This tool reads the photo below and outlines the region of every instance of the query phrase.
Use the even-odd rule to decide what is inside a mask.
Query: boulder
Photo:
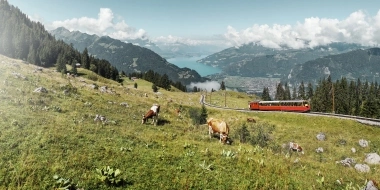
[[[318,147],[316,150],[317,153],[323,153],[324,149],[322,147]]]
[[[337,163],[341,163],[343,166],[352,167],[350,166],[356,163],[354,159],[352,158],[347,158],[343,159],[345,160],[337,161]]]
[[[38,87],[40,88],[36,88],[33,92],[42,93],[48,93],[47,89],[43,87]]]
[[[359,145],[364,148],[367,147],[368,147],[368,141],[363,139],[360,139],[359,141]]]
[[[317,134],[316,138],[320,141],[325,141],[326,137],[326,135],[324,133],[320,132],[321,133]]]
[[[368,153],[370,154],[366,154],[366,157],[364,161],[365,162],[369,164],[380,164],[380,156],[376,153]]]
[[[356,164],[355,167],[356,170],[360,172],[366,173],[370,172],[370,167],[368,165],[364,164]]]
[[[369,180],[366,185],[365,189],[363,190],[378,190],[378,187],[377,187],[375,182],[371,180]]]

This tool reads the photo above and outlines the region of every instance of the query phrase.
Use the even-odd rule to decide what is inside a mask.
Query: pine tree
[[[71,67],[71,74],[77,75],[77,69],[76,64],[76,60],[74,60],[71,65],[72,69]]]
[[[291,95],[289,86],[287,82],[286,82],[284,86],[285,86],[285,92],[282,100],[290,100],[291,99]]]
[[[281,83],[281,81],[277,86],[276,90],[275,99],[276,100],[284,100],[285,92],[285,91]]]
[[[90,59],[88,53],[87,47],[86,47],[81,55],[81,63],[83,67],[83,68],[88,69],[90,69]]]
[[[310,82],[308,83],[307,92],[305,96],[305,99],[310,100],[314,95],[314,91],[313,86]]]
[[[304,83],[302,80],[298,90],[298,98],[302,100],[305,100],[306,99],[306,95]]]
[[[158,87],[154,84],[153,83],[152,88],[153,92],[157,92],[158,91]]]
[[[297,100],[297,93],[295,85],[292,89],[292,95],[291,99],[295,100],[296,98]]]
[[[225,84],[224,81],[222,81],[220,86],[220,90],[226,90]]]
[[[200,124],[204,124],[208,121],[207,120],[208,115],[207,110],[204,104],[202,104],[201,112],[199,118],[199,122]]]
[[[269,92],[269,88],[268,87],[264,87],[262,95],[262,100],[266,101],[270,101],[271,99]]]

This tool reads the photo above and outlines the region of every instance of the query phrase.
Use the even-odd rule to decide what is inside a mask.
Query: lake
[[[198,72],[202,77],[213,74],[218,73],[219,73],[222,71],[218,68],[217,68],[200,63],[196,62],[197,61],[207,56],[202,56],[200,57],[178,57],[167,59],[167,61],[181,68],[188,67],[186,68],[192,69]]]

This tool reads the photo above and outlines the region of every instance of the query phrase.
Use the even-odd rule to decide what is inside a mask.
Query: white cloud
[[[293,25],[283,25],[275,24],[271,26],[266,24],[262,25],[255,24],[249,28],[239,31],[229,25],[226,32],[223,35],[204,38],[192,39],[170,35],[166,36],[161,36],[150,40],[156,44],[167,45],[185,44],[191,46],[202,46],[206,45],[224,47],[238,46],[245,43],[254,42],[258,43],[266,47],[275,48],[279,48],[286,46],[296,49],[308,47],[314,47],[320,45],[324,45],[333,42],[338,42],[359,43],[363,45],[377,46],[380,42],[380,9],[376,15],[372,17],[368,15],[363,11],[359,10],[350,14],[347,18],[342,20],[316,17],[307,18],[302,22],[298,22]],[[116,18],[110,8],[101,8],[97,18],[91,18],[85,17],[68,19],[63,21],[54,21],[48,28],[54,29],[63,26],[71,31],[78,30],[90,34],[96,34],[100,36],[106,35],[119,40],[126,41],[130,39],[148,39],[149,37],[144,29],[137,29],[126,24],[122,18]],[[33,20],[41,20],[36,16]]]
[[[254,42],[258,43],[266,47],[275,48],[279,48],[284,45],[295,49],[307,47],[314,47],[320,45],[324,45],[333,42],[340,42],[357,43],[371,46],[380,44],[380,37],[378,34],[380,31],[380,10],[374,18],[367,15],[362,11],[360,10],[351,14],[344,20],[321,18],[316,17],[306,18],[303,23],[298,23],[294,26],[288,25],[278,25],[276,24],[272,26],[264,25],[255,25],[242,31],[238,31],[231,26],[227,26],[227,31],[224,35],[225,38],[231,46],[241,45],[245,43]]]
[[[98,14],[98,18],[91,18],[85,17],[68,19],[63,21],[54,21],[51,26],[51,28],[65,27],[67,29],[71,31],[76,30],[86,33],[91,34],[95,34],[100,36],[104,36],[106,35],[112,38],[122,40],[141,38],[145,39],[147,37],[146,32],[142,29],[138,29],[131,27],[126,24],[124,20],[118,21],[114,20],[114,15],[111,9],[107,8],[100,8],[100,12]]]
[[[205,90],[205,89],[209,92],[211,92],[212,88],[214,90],[219,90],[220,88],[220,83],[216,81],[207,81],[205,82],[201,82],[195,83],[191,82],[190,85],[187,86],[188,88],[193,89],[195,87],[200,88],[198,89]]]
[[[175,36],[170,35],[166,36],[161,36],[156,38],[151,41],[158,44],[172,44],[170,45],[177,44],[185,44],[190,46],[205,45],[223,45],[226,43],[224,38],[223,38],[216,36],[211,37],[208,39],[192,39]]]

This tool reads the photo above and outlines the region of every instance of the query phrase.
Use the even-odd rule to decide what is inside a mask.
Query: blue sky
[[[157,43],[175,43],[179,42],[190,44],[223,44],[229,46],[250,42],[257,42],[265,46],[278,48],[282,43],[294,48],[301,48],[307,46],[297,39],[309,41],[308,46],[314,46],[334,41],[342,41],[360,43],[366,45],[377,45],[380,41],[380,7],[377,1],[371,0],[288,0],[271,1],[267,0],[137,0],[13,0],[8,0],[9,3],[19,8],[33,20],[42,22],[48,30],[61,26],[90,34],[105,35],[122,40],[127,40],[131,38],[147,38]]]

